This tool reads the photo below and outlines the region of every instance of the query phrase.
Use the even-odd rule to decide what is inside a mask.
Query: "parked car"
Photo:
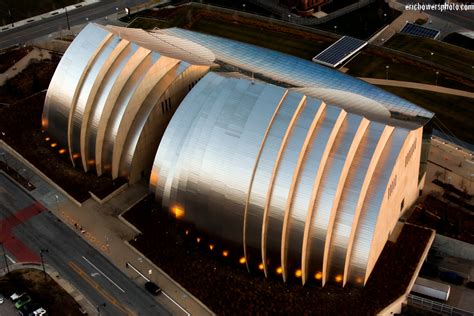
[[[433,278],[437,278],[439,273],[439,269],[438,268],[435,264],[427,262],[428,263],[423,264],[419,274],[422,276],[425,276]]]
[[[22,306],[18,311],[23,313],[23,315],[33,315],[33,312],[36,310],[41,307],[39,303],[33,300],[32,301]]]
[[[31,301],[31,297],[29,295],[25,295],[16,301],[15,306],[16,309],[20,309],[23,306]]]
[[[26,295],[26,293],[19,294],[15,293],[14,293],[10,296],[10,300],[14,303],[20,298],[24,295]]]
[[[153,295],[157,295],[161,293],[161,288],[153,282],[150,281],[145,283],[145,289]]]
[[[442,281],[448,282],[457,285],[462,285],[464,282],[464,278],[456,273],[457,272],[447,271],[442,271],[444,272],[440,272],[439,277]]]
[[[36,310],[31,314],[34,316],[47,316],[47,313],[45,309],[44,308],[40,308]]]

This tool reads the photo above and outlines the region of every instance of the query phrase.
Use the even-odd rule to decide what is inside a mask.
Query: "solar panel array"
[[[319,54],[313,58],[313,61],[335,68],[341,63],[348,58],[364,47],[368,42],[359,39],[348,36],[343,36],[343,37],[327,48]]]
[[[412,23],[406,23],[406,24],[400,32],[400,33],[407,34],[420,37],[436,39],[441,31],[414,24]]]

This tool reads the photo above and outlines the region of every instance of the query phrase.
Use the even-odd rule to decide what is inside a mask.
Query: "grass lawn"
[[[386,86],[380,86],[380,87],[414,103],[435,113],[437,118],[458,138],[469,143],[474,144],[474,135],[472,132],[472,123],[474,120],[474,100],[469,98],[450,95],[420,90]]]
[[[191,26],[192,30],[235,40],[267,48],[300,57],[307,60],[312,58],[318,53],[330,45],[326,42],[305,39],[305,37],[286,33],[273,31],[259,27],[240,23],[223,23],[219,20],[206,18],[207,19],[200,19]]]
[[[180,6],[182,7],[170,8],[162,8],[156,11],[154,10],[147,10],[139,12],[128,17],[124,17],[120,19],[122,22],[129,23],[128,27],[135,28],[151,29],[155,28],[160,28],[183,27],[185,24],[190,22],[196,10],[190,6]]]
[[[449,34],[442,40],[445,42],[450,44],[459,46],[474,51],[474,39],[472,39],[468,37],[458,33],[454,32],[454,33]]]
[[[327,22],[314,27],[334,32],[335,31],[340,34],[347,35],[366,40],[379,30],[385,25],[389,24],[401,14],[400,12],[389,7],[384,1],[378,0],[368,5]],[[332,5],[340,0],[331,2],[329,5]]]
[[[134,28],[141,28],[147,30],[155,28],[170,28],[176,26],[172,21],[160,20],[161,19],[142,17],[137,17],[130,21],[127,21],[124,19],[121,20],[131,23],[127,27]]]
[[[410,65],[395,58],[391,58],[390,56],[374,56],[366,52],[362,52],[349,62],[345,67],[349,68],[348,74],[358,77],[364,77],[386,79],[387,75],[386,65],[389,65],[388,74],[388,79],[394,80],[414,82],[430,84],[434,85],[436,81],[436,73],[437,69],[428,69],[415,63]],[[471,82],[471,85],[465,84],[454,78],[441,72],[438,77],[438,85],[445,87],[468,91],[474,91],[474,82]]]
[[[163,9],[159,11],[149,11],[140,16],[136,17],[128,27],[150,29],[156,27],[160,28],[179,27],[207,34],[218,36],[264,47],[303,58],[304,59],[310,59],[336,41],[336,37],[328,37],[323,35],[317,34],[317,31],[311,32],[299,30],[280,23],[270,23],[263,21],[229,15],[227,13],[197,9],[190,6],[187,6],[174,9]]]
[[[261,46],[303,58],[308,60],[335,41],[335,38],[325,37],[323,35],[290,27],[279,23],[271,24],[263,21],[246,19],[236,15],[231,15],[214,10],[202,10],[189,6],[185,6],[172,9],[164,9],[143,13],[147,17],[137,17],[130,26],[150,28],[157,27],[163,28],[176,26]],[[349,74],[357,77],[386,78],[386,65],[389,65],[389,79],[434,84],[436,80],[436,69],[430,69],[416,61],[401,59],[385,52],[378,52],[373,49],[368,49],[364,52],[359,54],[347,65]],[[382,87],[438,114],[438,118],[461,139],[474,143],[474,138],[468,131],[472,121],[468,119],[472,114],[472,100],[465,98],[415,90],[392,87]],[[440,72],[437,85],[468,91],[474,91],[474,82],[462,82],[458,79]],[[450,106],[456,104],[455,108]]]
[[[474,51],[453,45],[448,44],[440,41],[426,38],[422,38],[404,34],[395,34],[384,46],[401,51],[418,56],[436,63],[468,74],[469,75],[474,75]],[[435,53],[431,56],[431,52]]]

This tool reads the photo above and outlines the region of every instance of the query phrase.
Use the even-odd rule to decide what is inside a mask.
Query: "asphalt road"
[[[170,315],[167,311],[155,301],[153,297],[136,284],[81,238],[55,217],[52,213],[47,211],[30,213],[30,216],[19,216],[24,213],[25,205],[33,205],[36,201],[3,174],[0,174],[0,221],[16,216],[9,237],[20,241],[26,246],[24,250],[32,256],[39,258],[40,249],[47,249],[48,252],[43,253],[44,261],[56,269],[61,276],[72,284],[95,306],[106,303],[105,307],[100,307],[101,315],[124,315],[132,313],[139,315]],[[6,250],[12,258],[17,259],[15,251],[11,251]],[[3,225],[3,233],[5,239],[5,225]],[[16,250],[19,256],[22,250]]]
[[[0,49],[6,48],[18,44],[22,44],[34,39],[56,32],[63,30],[67,30],[67,22],[66,15],[61,9],[61,13],[38,21],[32,22],[26,25],[8,30],[0,32]],[[102,0],[102,1],[72,10],[68,10],[69,23],[71,27],[75,25],[83,24],[115,13],[120,10],[124,10],[125,7],[131,7],[139,4],[149,2],[146,0]]]

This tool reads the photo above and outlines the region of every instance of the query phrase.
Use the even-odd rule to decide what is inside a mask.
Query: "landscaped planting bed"
[[[373,315],[402,295],[405,291],[431,235],[431,230],[405,224],[396,243],[387,243],[364,289],[347,286],[343,288],[337,284],[329,284],[322,288],[315,284],[301,285],[301,280],[296,278],[285,284],[276,274],[267,279],[260,273],[249,274],[244,265],[239,263],[243,249],[223,244],[197,231],[192,227],[176,221],[166,212],[162,211],[154,201],[153,196],[148,196],[125,214],[125,218],[138,228],[143,233],[130,243],[133,245],[217,314],[290,314],[295,315],[311,313],[325,315]],[[223,255],[226,250],[228,255]]]
[[[58,145],[53,147],[54,139],[41,129],[41,117],[46,93],[49,83],[59,61],[59,56],[53,56],[52,60],[47,60],[31,64],[23,71],[15,77],[7,81],[5,85],[0,87],[0,103],[6,103],[10,105],[0,107],[0,138],[46,175],[78,201],[82,202],[90,198],[89,191],[96,193],[100,197],[104,197],[123,185],[124,179],[114,181],[106,176],[98,177],[92,173],[85,173],[79,169],[74,168],[71,163],[67,151],[62,152]],[[4,163],[9,164],[7,159]]]
[[[444,197],[432,194],[427,196],[415,209],[407,221],[411,223],[435,229],[439,234],[464,241],[469,243],[474,244],[474,212],[452,201],[449,201],[449,197],[453,197],[453,195],[447,195],[445,192]]]

